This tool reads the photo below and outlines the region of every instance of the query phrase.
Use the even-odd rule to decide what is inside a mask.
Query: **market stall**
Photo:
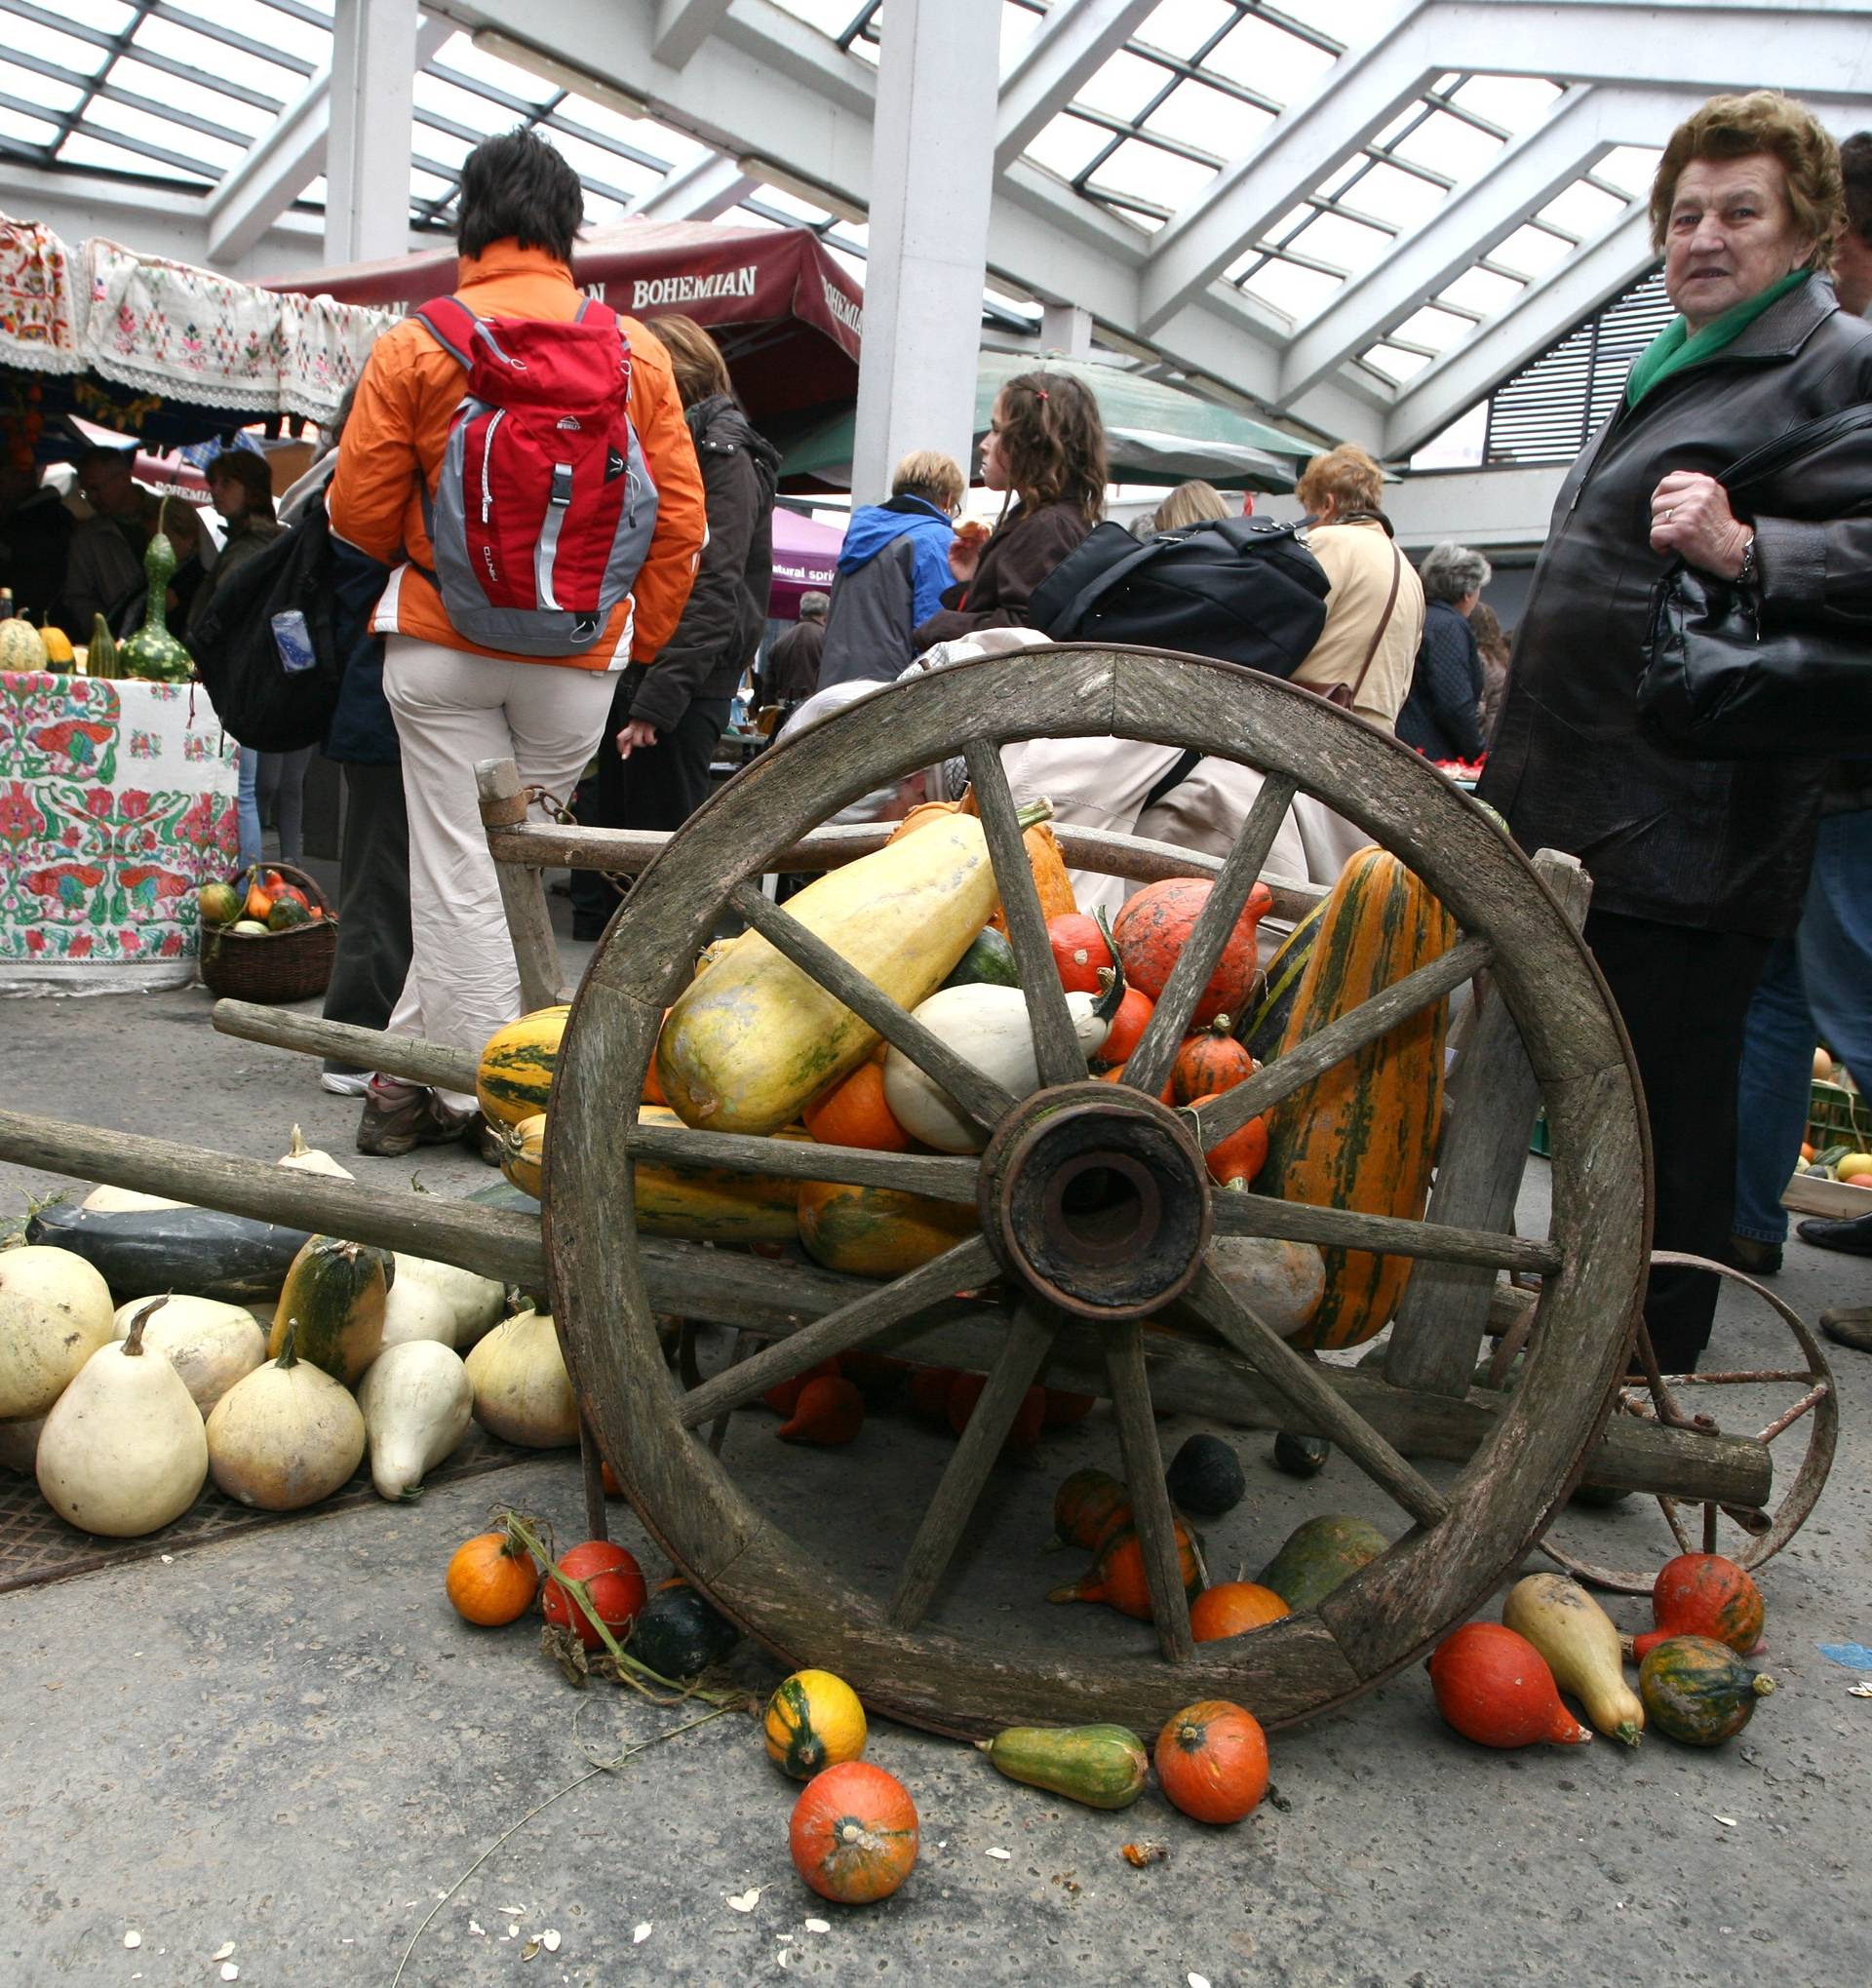
[[[800,598],[809,591],[829,592],[837,574],[837,562],[844,538],[842,527],[806,517],[781,506],[772,513],[772,573],[767,613],[774,619],[798,620]]]

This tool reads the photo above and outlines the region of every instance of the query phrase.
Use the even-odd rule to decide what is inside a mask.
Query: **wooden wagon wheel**
[[[1693,1530],[1684,1501],[1660,1495],[1657,1501],[1678,1552],[1719,1552],[1752,1572],[1784,1547],[1810,1515],[1822,1491],[1836,1446],[1839,1423],[1838,1392],[1821,1345],[1801,1316],[1773,1291],[1732,1267],[1704,1259],[1661,1251],[1653,1253],[1652,1265],[1705,1269],[1736,1282],[1762,1300],[1778,1315],[1797,1345],[1799,1359],[1782,1367],[1742,1372],[1719,1367],[1690,1375],[1661,1375],[1641,1326],[1637,1346],[1647,1384],[1619,1389],[1613,1411],[1676,1427],[1711,1432],[1720,1428],[1713,1402],[1747,1390],[1751,1403],[1773,1389],[1773,1410],[1752,1435],[1767,1448],[1792,1434],[1806,1434],[1800,1463],[1772,1511],[1703,1501]],[[1542,1551],[1578,1578],[1614,1592],[1650,1595],[1658,1568],[1621,1569],[1580,1556],[1550,1536],[1541,1540]]]
[[[1646,1257],[1648,1165],[1634,1068],[1602,981],[1559,907],[1489,817],[1406,747],[1288,684],[1194,658],[1065,646],[966,662],[883,690],[760,759],[701,810],[641,877],[580,987],[563,1041],[545,1152],[544,1228],[557,1310],[575,1379],[638,1513],[680,1568],[782,1659],[834,1668],[878,1710],[963,1736],[1017,1724],[1118,1719],[1148,1731],[1190,1699],[1227,1696],[1282,1724],[1345,1701],[1400,1666],[1471,1610],[1531,1542],[1578,1472],[1624,1361]],[[1521,1030],[1552,1130],[1552,1235],[1529,1239],[1210,1191],[1200,1151],[1487,966]],[[997,748],[1035,736],[1112,735],[1220,755],[1264,771],[1265,785],[1119,1085],[1085,1082]],[[1176,1297],[1404,1508],[1412,1529],[1313,1611],[1227,1643],[1192,1646],[1155,1431],[1141,1319]],[[1045,1091],[1018,1105],[942,1046],[758,890],[776,855],[861,794],[952,755],[962,740],[1034,1022]],[[1013,1295],[996,1360],[889,1595],[863,1595],[836,1578],[741,1494],[703,1437],[722,1411],[997,1276]],[[725,903],[921,1066],[993,1136],[984,1158],[893,1154],[635,1125],[634,1107],[665,1010]],[[1235,1300],[1206,1261],[1209,1237],[1232,1231],[1544,1273],[1526,1375],[1500,1422],[1446,1494],[1433,1487],[1295,1352]],[[1031,1658],[922,1624],[1024,1394],[1067,1319],[1104,1335],[1104,1359],[1155,1610],[1160,1657]],[[982,1207],[985,1233],[821,1316],[811,1275],[765,1264],[777,1292],[798,1276],[800,1327],[731,1369],[685,1390],[666,1370],[628,1210],[633,1153],[893,1187]],[[1193,1114],[1154,1102],[1185,1023],[1298,790],[1317,796],[1408,862],[1462,925],[1454,948]],[[1128,1275],[1112,1280],[1106,1252],[1031,1217],[1068,1167],[1092,1150],[1136,1187]]]

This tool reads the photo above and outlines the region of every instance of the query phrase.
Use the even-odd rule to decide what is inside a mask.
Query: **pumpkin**
[[[814,1365],[803,1372],[767,1389],[761,1397],[766,1405],[784,1418],[793,1416],[801,1394],[808,1384],[822,1378],[837,1378],[842,1373],[842,1364],[838,1356],[832,1356]]]
[[[1760,1641],[1766,1613],[1759,1589],[1747,1571],[1721,1555],[1696,1553],[1680,1555],[1665,1564],[1653,1583],[1652,1602],[1655,1629],[1632,1640],[1632,1656],[1640,1661],[1664,1639],[1686,1635],[1711,1638],[1745,1656]]]
[[[1125,1065],[1121,1063],[1113,1066],[1101,1072],[1102,1080],[1116,1083],[1123,1083],[1125,1075]],[[1171,1103],[1171,1082],[1167,1079],[1158,1095],[1159,1101],[1167,1106]]]
[[[1070,1426],[1085,1420],[1095,1410],[1097,1398],[1094,1394],[1072,1390],[1064,1390],[1047,1386],[1043,1390],[1045,1396],[1043,1423],[1046,1428]]]
[[[1191,1633],[1196,1642],[1229,1639],[1292,1614],[1284,1600],[1270,1589],[1245,1581],[1230,1581],[1204,1589],[1190,1605]]]
[[[1109,1535],[1098,1550],[1093,1566],[1080,1580],[1054,1590],[1047,1597],[1052,1602],[1083,1601],[1104,1603],[1121,1613],[1141,1620],[1154,1619],[1141,1541],[1133,1526],[1128,1524]],[[1178,1519],[1174,1527],[1180,1570],[1187,1595],[1194,1596],[1207,1583],[1199,1540]]]
[[[1171,1072],[1172,1103],[1178,1106],[1188,1106],[1235,1086],[1260,1068],[1248,1052],[1232,1035],[1230,1016],[1224,1012],[1216,1016],[1203,1031],[1187,1038],[1178,1051]]]
[[[1284,1200],[1415,1219],[1423,1217],[1430,1182],[1441,1108],[1447,1002],[1436,1002],[1282,1101],[1272,1111],[1262,1189]],[[1281,1041],[1280,1054],[1288,1054],[1327,1025],[1449,950],[1456,940],[1455,922],[1413,874],[1390,853],[1372,847],[1352,855],[1328,900]],[[1295,1344],[1309,1348],[1348,1348],[1373,1338],[1395,1315],[1411,1271],[1411,1259],[1328,1248],[1323,1253],[1327,1284],[1319,1307]]]
[[[1018,965],[1009,939],[994,926],[985,926],[944,982],[943,987],[983,984],[1018,987],[1020,982]]]
[[[216,927],[230,925],[241,916],[242,898],[233,885],[224,881],[212,881],[201,886],[197,894],[198,911],[203,924]]]
[[[1109,1065],[1122,1065],[1135,1049],[1154,1012],[1154,1001],[1140,989],[1128,984],[1110,1028],[1097,1052],[1099,1060]]]
[[[551,1316],[527,1310],[496,1326],[473,1347],[463,1364],[474,1392],[474,1418],[490,1434],[519,1446],[538,1448],[573,1447],[579,1440],[578,1407]]]
[[[1046,1391],[1043,1386],[1035,1385],[1027,1389],[1003,1443],[1003,1453],[1025,1451],[1036,1447],[1045,1424],[1046,1409]],[[952,1385],[947,1406],[947,1418],[953,1433],[959,1437],[966,1428],[986,1384],[986,1376],[966,1373],[958,1376]]]
[[[876,1353],[857,1348],[838,1357],[837,1366],[838,1373],[857,1386],[868,1408],[899,1405],[904,1397],[912,1371],[909,1363],[894,1356]]]
[[[818,1143],[887,1151],[905,1151],[910,1148],[910,1137],[892,1113],[884,1096],[883,1072],[878,1063],[867,1060],[820,1098],[805,1108],[802,1114],[806,1129]]]
[[[11,615],[0,621],[0,672],[13,673],[45,672],[50,661],[47,645],[40,630],[21,617]]]
[[[537,1568],[530,1554],[508,1532],[483,1533],[461,1543],[450,1558],[445,1582],[448,1599],[464,1620],[480,1626],[502,1626],[519,1618],[531,1605],[538,1587]]]
[[[1719,1745],[1738,1733],[1750,1722],[1760,1698],[1775,1690],[1774,1680],[1747,1666],[1728,1644],[1709,1637],[1682,1634],[1653,1646],[1640,1666],[1638,1689],[1643,1707],[1656,1728],[1680,1743],[1703,1747]]]
[[[1273,1559],[1254,1577],[1257,1583],[1277,1592],[1297,1615],[1312,1609],[1341,1583],[1384,1551],[1389,1542],[1370,1522],[1349,1514],[1323,1514],[1303,1523],[1290,1535]]]
[[[1127,980],[1157,1000],[1183,948],[1192,932],[1214,885],[1204,878],[1175,877],[1149,884],[1125,901],[1112,924],[1113,941]],[[1200,1027],[1224,1012],[1239,1015],[1250,996],[1258,967],[1257,925],[1272,905],[1272,895],[1265,884],[1257,881],[1234,927],[1224,946],[1209,982],[1190,1016],[1191,1025]]]
[[[1244,1708],[1227,1700],[1204,1700],[1186,1707],[1165,1723],[1157,1737],[1153,1757],[1160,1785],[1172,1805],[1194,1819],[1215,1824],[1234,1823],[1253,1812],[1265,1795],[1269,1781],[1266,1736],[1258,1720]]]
[[[267,1351],[276,1359],[282,1351],[289,1327],[296,1326],[298,1357],[324,1369],[348,1387],[356,1384],[381,1348],[388,1281],[394,1267],[389,1253],[351,1241],[315,1234],[295,1256],[280,1294]]]
[[[1067,991],[1097,993],[1102,985],[1101,975],[1113,967],[1113,957],[1105,934],[1095,919],[1077,912],[1050,917],[1045,929],[1062,984]]]
[[[553,1078],[569,1006],[560,1004],[533,1012],[496,1031],[484,1046],[477,1066],[476,1094],[481,1110],[490,1124],[510,1127],[547,1111]]]
[[[1061,1541],[1094,1552],[1112,1533],[1130,1522],[1131,1512],[1126,1485],[1100,1468],[1086,1467],[1074,1471],[1060,1484],[1054,1498],[1053,1516],[1056,1534]]]
[[[796,1120],[803,1106],[865,1061],[879,1038],[866,1022],[752,930],[734,939],[711,968],[680,993],[663,1025],[656,1052],[659,1080],[673,1107],[688,1124],[749,1134],[770,1133]],[[913,1009],[940,987],[983,926],[995,902],[994,877],[981,825],[957,813],[826,874],[788,901],[787,913],[900,1004]]]
[[[828,1671],[808,1668],[792,1673],[772,1692],[762,1719],[767,1756],[791,1778],[807,1781],[829,1768],[856,1761],[864,1752],[869,1733],[863,1705],[848,1684]]]
[[[1535,1574],[1518,1580],[1503,1601],[1502,1622],[1531,1641],[1546,1661],[1558,1687],[1580,1699],[1597,1730],[1633,1747],[1639,1745],[1646,1718],[1642,1703],[1623,1682],[1618,1632],[1609,1617],[1579,1583],[1555,1574]]]
[[[1277,1055],[1328,901],[1323,898],[1294,926],[1269,959],[1261,991],[1240,1014],[1238,1030],[1243,1044],[1257,1061],[1264,1062]]]
[[[800,1794],[790,1820],[789,1843],[794,1864],[801,1879],[818,1894],[838,1903],[866,1905],[897,1891],[916,1862],[918,1845],[918,1820],[913,1800],[897,1777],[870,1764],[851,1760],[817,1775]]]
[[[949,1394],[954,1383],[959,1376],[959,1370],[917,1366],[912,1369],[909,1386],[909,1398],[912,1411],[922,1421],[946,1424]]]
[[[1223,1282],[1281,1338],[1292,1338],[1312,1316],[1324,1288],[1324,1267],[1317,1246],[1266,1237],[1224,1235],[1211,1240],[1209,1264]]]
[[[629,1643],[629,1654],[660,1676],[674,1681],[691,1678],[725,1657],[738,1639],[738,1630],[686,1582],[658,1587],[636,1617]]]
[[[627,1549],[613,1541],[595,1540],[578,1543],[558,1557],[556,1572],[549,1572],[541,1595],[542,1616],[553,1626],[571,1629],[587,1649],[599,1649],[604,1640],[597,1625],[601,1622],[621,1642],[646,1599],[647,1589],[639,1563]],[[581,1582],[586,1589],[590,1607],[564,1584],[557,1575]]]
[[[1205,1155],[1205,1163],[1212,1179],[1227,1189],[1245,1190],[1265,1169],[1269,1150],[1268,1114],[1262,1113],[1248,1120],[1234,1132],[1209,1149]],[[1207,1100],[1194,1100],[1198,1107]]]
[[[1238,1458],[1231,1445],[1212,1433],[1200,1432],[1190,1436],[1179,1450],[1166,1474],[1166,1486],[1173,1501],[1181,1508],[1203,1517],[1218,1517],[1232,1509],[1246,1494],[1246,1480]]]
[[[1478,1744],[1506,1750],[1540,1742],[1581,1743],[1591,1740],[1592,1733],[1577,1721],[1562,1703],[1546,1661],[1531,1642],[1513,1630],[1498,1623],[1472,1622],[1458,1628],[1437,1647],[1427,1665],[1439,1713],[1453,1729]]]
[[[43,619],[38,631],[46,653],[48,667],[59,670],[72,668],[76,660],[73,645],[64,631],[58,625]]]
[[[811,1380],[802,1386],[790,1417],[775,1432],[779,1439],[820,1447],[837,1447],[851,1442],[862,1428],[865,1413],[864,1397],[852,1383],[835,1375]]]
[[[110,1343],[113,1326],[112,1296],[103,1276],[84,1257],[59,1247],[28,1246],[0,1252],[0,1421],[45,1416],[96,1351]]]
[[[296,1510],[317,1502],[345,1485],[362,1461],[368,1440],[364,1417],[351,1393],[326,1370],[297,1356],[296,1330],[290,1328],[277,1357],[239,1382],[222,1396],[207,1420],[209,1465],[217,1488],[240,1502],[267,1511]]]
[[[1073,1728],[1013,1728],[976,1745],[1001,1774],[1024,1784],[1039,1787],[1100,1810],[1118,1810],[1133,1804],[1147,1785],[1150,1758],[1139,1735],[1122,1726],[1104,1724]]]
[[[974,1205],[943,1201],[892,1189],[849,1184],[809,1182],[798,1185],[798,1226],[800,1239],[812,1259],[826,1268],[865,1276],[895,1277],[933,1260],[978,1229]]]
[[[1312,1477],[1324,1469],[1332,1454],[1331,1443],[1323,1438],[1282,1430],[1277,1433],[1272,1453],[1273,1465],[1285,1474],[1300,1478]]]

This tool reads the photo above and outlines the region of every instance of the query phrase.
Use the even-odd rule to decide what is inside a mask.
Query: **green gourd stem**
[[[155,1297],[136,1314],[122,1346],[124,1354],[131,1357],[137,1357],[143,1354],[142,1336],[146,1321],[168,1303],[168,1295]]]
[[[1017,820],[1023,831],[1049,821],[1054,812],[1050,799],[1042,798],[1019,807],[1017,811]]]
[[[300,1362],[296,1347],[296,1339],[299,1323],[296,1318],[289,1318],[288,1328],[282,1342],[281,1351],[275,1363],[280,1369],[289,1371]]]
[[[1769,1674],[1757,1673],[1752,1680],[1751,1689],[1756,1696],[1763,1696],[1773,1694],[1777,1688],[1775,1681]]]

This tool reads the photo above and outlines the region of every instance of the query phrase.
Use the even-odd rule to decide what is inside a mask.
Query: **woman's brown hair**
[[[725,360],[713,338],[700,325],[686,316],[672,314],[648,320],[650,331],[667,349],[684,409],[713,394],[732,395],[733,389]]]
[[[1312,515],[1326,496],[1338,496],[1340,516],[1352,512],[1375,513],[1382,509],[1383,472],[1375,458],[1354,444],[1343,444],[1309,460],[1298,483],[1297,495],[1303,507]]]
[[[1090,390],[1072,374],[1042,370],[1017,375],[1006,382],[996,400],[1001,458],[1010,487],[1028,511],[1059,501],[1074,506],[1090,526],[1103,517],[1109,474],[1106,441],[1099,408]]]
[[[1650,195],[1649,208],[1653,247],[1663,249],[1678,181],[1685,168],[1696,161],[1734,160],[1765,153],[1775,158],[1785,171],[1787,196],[1796,227],[1814,245],[1804,266],[1822,269],[1830,267],[1834,245],[1846,217],[1839,145],[1805,105],[1778,92],[1760,90],[1741,95],[1718,96],[1707,100],[1673,132],[1661,156]]]

